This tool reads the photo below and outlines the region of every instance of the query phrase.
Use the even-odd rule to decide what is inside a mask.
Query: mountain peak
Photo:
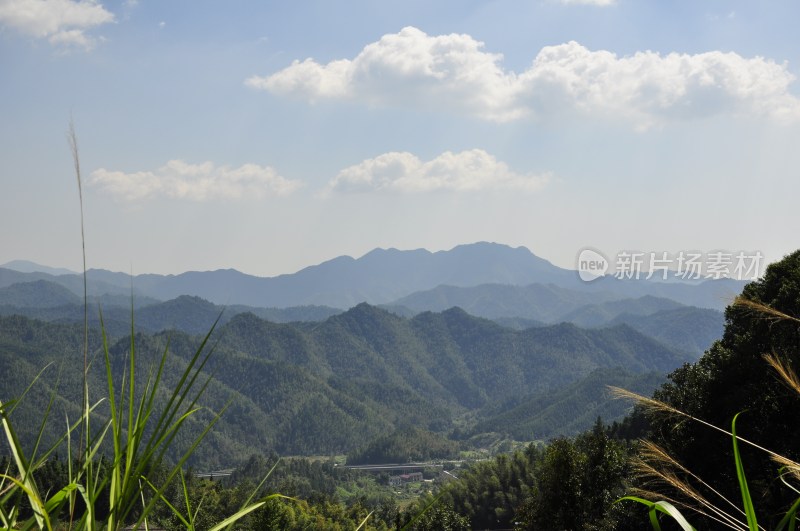
[[[79,304],[82,300],[67,288],[57,283],[47,280],[40,279],[27,282],[16,283],[9,286],[0,288],[0,304],[12,306],[37,308],[54,307],[71,304]]]
[[[368,318],[370,319],[391,317],[392,318],[397,318],[397,316],[386,310],[377,306],[372,305],[366,302],[362,302],[337,316],[348,317],[353,317],[357,319]]]
[[[0,265],[0,268],[3,268],[25,273],[44,273],[56,276],[71,274],[77,274],[77,273],[68,269],[64,268],[51,267],[26,260],[13,260],[4,264]]]

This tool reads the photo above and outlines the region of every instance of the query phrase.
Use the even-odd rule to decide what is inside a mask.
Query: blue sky
[[[481,239],[525,247],[561,266],[572,267],[579,249],[589,246],[611,255],[624,249],[648,252],[695,250],[760,251],[771,261],[797,248],[800,144],[800,44],[796,29],[800,6],[797,2],[611,0],[285,2],[0,0],[0,221],[3,227],[0,263],[19,258],[78,270],[81,261],[78,198],[65,132],[72,116],[79,140],[84,187],[88,266],[122,271],[166,273],[231,267],[260,276],[284,273],[343,254],[359,256],[376,247],[444,249]]]

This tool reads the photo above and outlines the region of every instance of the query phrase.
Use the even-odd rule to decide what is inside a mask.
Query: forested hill
[[[221,306],[195,296],[184,295],[164,302],[146,298],[107,294],[89,298],[89,321],[92,326],[99,327],[101,311],[107,334],[118,337],[129,333],[131,324],[131,305],[135,307],[134,322],[136,330],[150,333],[174,329],[194,334],[204,333],[218,320],[224,324],[237,314],[249,312],[274,322],[320,321],[343,310],[320,306],[306,306],[283,308],[259,308],[239,305]],[[0,289],[0,315],[20,315],[52,322],[69,323],[82,323],[84,319],[83,301],[64,287],[52,281],[39,280],[31,282],[14,284]]]
[[[592,331],[566,324],[516,331],[470,315],[456,308],[439,313],[426,312],[408,320],[371,305],[362,304],[319,323],[275,324],[246,313],[238,315],[214,332],[215,351],[204,372],[214,374],[205,399],[211,410],[220,410],[229,399],[233,403],[197,460],[223,465],[257,450],[291,454],[324,454],[350,451],[400,426],[413,426],[445,433],[452,429],[454,419],[465,412],[504,411],[497,405],[537,393],[565,388],[603,367],[623,367],[632,373],[668,372],[687,360],[683,355],[625,325]],[[64,409],[72,412],[79,400],[81,329],[76,325],[60,325],[14,316],[0,318],[0,366],[3,370],[2,400],[18,397],[37,372],[49,362],[55,362],[13,414],[22,417],[40,419],[44,402],[35,398],[57,393],[55,425],[61,429]],[[136,334],[139,353],[159,353],[169,339],[171,353],[166,384],[170,386],[201,338],[178,332],[166,332],[153,335]],[[123,338],[110,347],[121,378],[130,339]],[[102,367],[98,359],[93,368],[93,396],[101,398]],[[99,345],[97,333],[91,334],[94,352]],[[60,387],[54,384],[60,371]]]
[[[701,308],[684,306],[672,300],[648,295],[633,299],[614,299],[609,293],[581,293],[552,286],[531,285],[526,287],[504,286],[481,286],[460,291],[468,297],[456,297],[457,304],[446,306],[447,298],[430,300],[413,310],[405,306],[384,306],[393,313],[408,317],[424,311],[443,311],[454,306],[462,307],[470,314],[495,320],[502,325],[520,329],[564,322],[571,322],[582,327],[606,327],[624,323],[668,346],[698,356],[721,334],[724,321],[722,312]],[[152,333],[173,329],[200,335],[219,319],[220,324],[226,323],[236,315],[248,312],[273,322],[321,321],[344,310],[323,306],[306,306],[283,308],[261,308],[237,305],[221,306],[195,296],[184,295],[165,302],[130,296],[106,294],[89,298],[89,322],[95,327],[99,326],[101,310],[107,334],[116,338],[130,334],[131,306],[135,309],[134,325],[137,331]],[[22,315],[53,322],[82,323],[85,317],[82,299],[60,284],[43,279],[0,288],[0,315]],[[447,289],[430,292],[444,294]]]

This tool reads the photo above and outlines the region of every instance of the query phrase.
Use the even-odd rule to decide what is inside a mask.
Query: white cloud
[[[621,58],[608,51],[591,51],[575,42],[543,48],[530,68],[518,78],[523,88],[517,102],[541,115],[563,106],[586,113],[626,118],[642,129],[665,120],[691,119],[720,114],[751,115],[794,120],[800,118],[800,101],[789,92],[789,86],[795,79],[785,66],[757,57],[749,60],[734,53],[710,52],[695,55],[671,53],[664,56],[648,51]]]
[[[254,76],[244,81],[248,86],[281,95],[290,95],[313,101],[328,99],[347,99],[375,106],[409,106],[465,112],[483,119],[500,122],[577,112],[584,115],[626,120],[641,129],[669,120],[682,120],[720,114],[745,115],[792,120],[800,119],[800,100],[789,91],[794,79],[787,66],[761,57],[745,58],[735,53],[711,52],[696,54],[661,54],[647,51],[621,57],[609,51],[592,51],[574,41],[541,49],[529,68],[519,74],[501,67],[502,55],[484,52],[484,44],[467,35],[430,36],[412,26],[366,46],[354,59],[340,59],[323,65],[311,59],[294,62],[287,68],[268,76]]]
[[[507,165],[480,148],[456,153],[448,151],[425,163],[409,152],[390,152],[349,167],[339,172],[329,185],[332,190],[347,192],[371,191],[375,190],[411,193],[441,191],[478,191],[504,189],[508,190],[533,191],[540,189],[549,180],[550,175],[519,174],[511,170]]]
[[[89,29],[108,23],[114,22],[114,15],[95,0],[0,0],[0,23],[14,28],[22,33],[38,38],[47,38],[52,44],[60,46],[74,46],[90,50],[97,40],[85,33]]]
[[[313,101],[329,98],[346,98],[366,102],[372,105],[395,104],[420,105],[434,109],[441,106],[470,109],[485,119],[506,120],[518,117],[521,110],[512,105],[515,88],[514,76],[505,74],[498,64],[503,56],[482,52],[483,44],[466,35],[455,34],[432,37],[413,27],[406,27],[396,34],[385,35],[377,42],[367,45],[354,60],[342,59],[323,65],[311,59],[293,62],[290,67],[266,77],[253,76],[244,82],[250,87],[267,90],[277,94],[289,94]]]
[[[155,171],[146,171],[131,173],[112,171],[101,168],[92,172],[87,184],[98,187],[118,200],[134,202],[160,196],[174,199],[201,202],[217,199],[237,200],[242,199],[258,199],[268,196],[289,194],[303,185],[299,181],[283,178],[272,167],[264,167],[253,164],[246,164],[234,169],[224,166],[216,167],[211,161],[200,164],[190,164],[180,160],[172,160]]]
[[[51,36],[48,40],[50,43],[56,46],[82,48],[86,50],[92,49],[96,41],[95,39],[88,36],[81,30],[67,30],[65,31],[61,31]]]

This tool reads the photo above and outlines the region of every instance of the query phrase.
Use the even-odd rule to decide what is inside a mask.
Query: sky
[[[290,272],[341,255],[360,256],[377,247],[440,250],[481,240],[521,246],[562,267],[574,268],[579,251],[587,246],[611,256],[622,250],[677,253],[683,250],[760,252],[771,262],[798,248],[800,169],[800,3],[793,1],[675,0],[319,1],[154,1],[0,0],[0,264],[17,258],[75,270],[81,269],[80,201],[67,133],[72,122],[78,143],[84,208],[87,267],[127,272],[168,274],[229,268],[264,277]]]

